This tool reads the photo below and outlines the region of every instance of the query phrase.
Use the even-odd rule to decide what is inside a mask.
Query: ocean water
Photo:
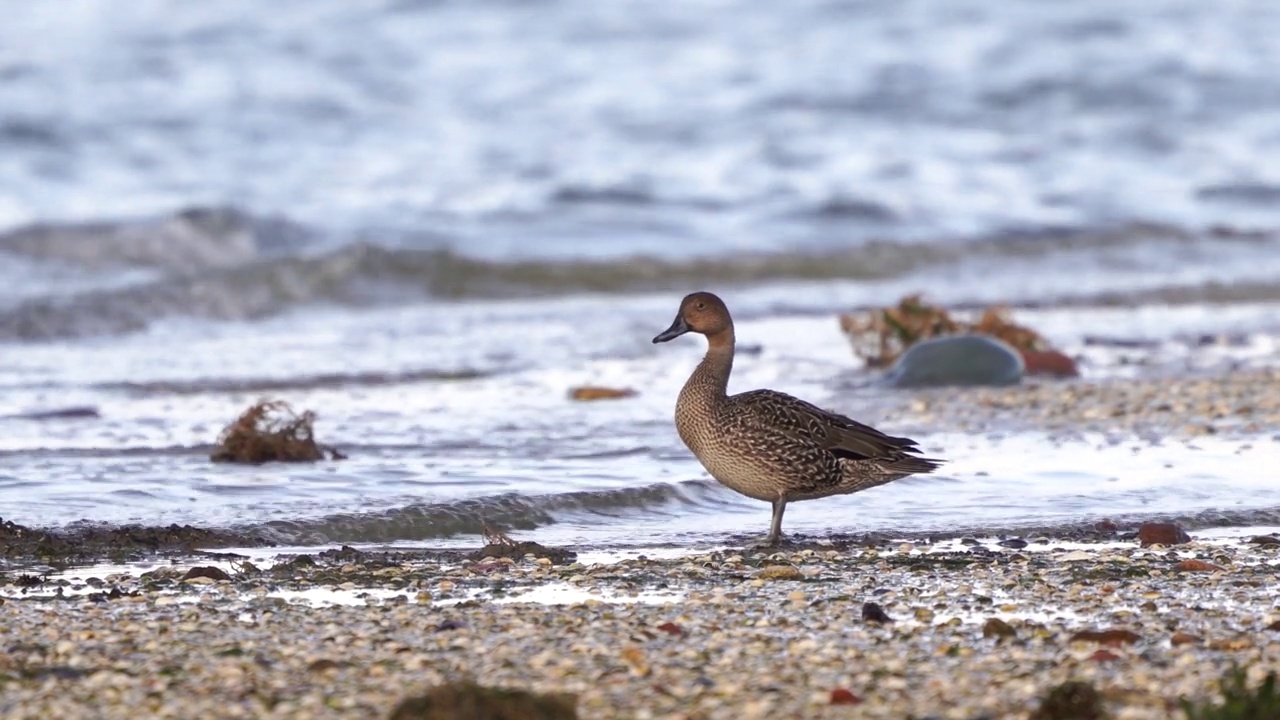
[[[714,485],[680,443],[670,420],[676,394],[702,349],[693,338],[654,347],[685,292],[711,288],[730,301],[744,347],[731,388],[777,387],[874,424],[891,397],[853,357],[834,316],[917,292],[964,307],[1004,301],[1100,378],[1275,364],[1280,337],[1280,44],[1280,11],[1268,4],[822,1],[770,5],[708,0],[679,5],[573,0],[450,2],[188,2],[98,0],[73,7],[5,1],[0,34],[0,516],[27,524],[170,522],[266,528],[288,542],[472,541],[482,517],[543,541],[605,545],[707,542],[766,529],[768,509]],[[1280,451],[1272,438],[1157,442],[1115,437],[963,436],[942,424],[899,428],[951,462],[939,474],[788,510],[787,528],[809,533],[1004,527],[1118,517],[1219,512],[1226,518],[1279,506],[1264,474]],[[238,468],[210,463],[207,455],[222,426],[264,395],[317,411],[319,438],[348,452],[348,461]],[[600,403],[571,403],[568,390],[583,383],[636,388],[637,398]],[[1147,364],[1136,365],[1088,341],[1098,335],[1144,342]],[[97,416],[32,420],[25,412],[93,407]],[[1220,348],[1199,342],[1204,335],[1233,338]]]

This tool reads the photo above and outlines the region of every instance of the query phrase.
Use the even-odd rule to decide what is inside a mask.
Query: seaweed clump
[[[987,308],[975,323],[953,319],[945,308],[925,302],[919,294],[905,296],[896,306],[881,308],[863,313],[847,313],[840,316],[840,328],[849,338],[855,354],[871,367],[887,367],[912,345],[923,340],[948,335],[972,333],[997,338],[1023,353],[1052,351],[1052,347],[1043,336],[1031,329],[1012,322],[1007,307],[995,306]]]
[[[392,711],[389,720],[577,720],[578,715],[576,710],[577,696],[570,694],[538,694],[522,690],[485,687],[471,681],[450,683],[432,688],[422,695],[405,699]]]
[[[1090,683],[1079,681],[1067,681],[1052,688],[1042,700],[1040,708],[1031,716],[1032,720],[1104,720],[1108,716],[1103,704],[1102,694]]]
[[[315,441],[313,425],[316,415],[309,410],[297,414],[287,402],[280,400],[261,400],[246,410],[222,431],[211,457],[211,461],[251,464],[261,464],[269,462],[313,462],[328,459],[338,460],[347,457],[334,448],[321,445]]]
[[[1247,672],[1237,666],[1218,682],[1222,700],[1221,704],[1210,702],[1195,704],[1184,698],[1180,703],[1187,720],[1270,720],[1280,717],[1280,690],[1277,686],[1277,672],[1270,671],[1258,688],[1251,689],[1248,684]]]
[[[565,564],[573,562],[576,558],[576,552],[562,548],[548,547],[532,541],[518,541],[514,540],[501,531],[489,525],[482,520],[482,531],[486,544],[483,548],[470,554],[469,559],[480,561],[491,558],[504,558],[519,560],[530,554],[540,558],[544,557],[550,559],[553,564]]]

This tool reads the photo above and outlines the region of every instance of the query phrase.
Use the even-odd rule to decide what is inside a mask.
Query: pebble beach
[[[672,558],[560,564],[536,557],[467,560],[346,550],[282,561],[268,569],[244,568],[215,580],[182,564],[84,582],[59,579],[16,591],[10,577],[0,611],[6,638],[0,660],[0,713],[11,718],[104,717],[366,718],[387,716],[402,699],[437,683],[469,678],[482,684],[573,694],[582,718],[1032,718],[1053,686],[1073,680],[1090,684],[1114,718],[1170,718],[1180,699],[1211,699],[1223,674],[1238,664],[1255,672],[1280,663],[1280,539],[1265,537],[1205,537],[1171,548],[1124,539],[1060,541],[1046,537],[814,547],[776,552],[721,550]]]

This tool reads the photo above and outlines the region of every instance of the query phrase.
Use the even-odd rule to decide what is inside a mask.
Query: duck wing
[[[786,436],[793,441],[815,445],[843,459],[858,460],[924,460],[909,455],[920,452],[917,442],[908,438],[891,436],[842,415],[825,410],[788,394],[772,390],[763,389],[738,394],[728,398],[727,409],[735,421],[764,430],[769,430]]]

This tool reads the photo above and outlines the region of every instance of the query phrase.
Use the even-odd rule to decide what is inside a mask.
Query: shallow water
[[[186,326],[108,342],[28,346],[16,373],[40,374],[38,383],[11,376],[12,408],[93,405],[101,418],[0,421],[0,492],[5,492],[5,517],[58,526],[72,521],[206,524],[264,528],[283,541],[314,543],[474,537],[482,518],[548,542],[594,545],[691,543],[766,530],[768,509],[712,483],[675,435],[670,413],[680,386],[702,350],[698,340],[653,346],[649,334],[667,323],[658,298],[639,298],[575,322],[569,301],[548,308],[484,303],[458,305],[443,319],[424,313],[374,311],[304,316],[246,327],[214,326],[194,336]],[[1276,506],[1265,470],[1280,459],[1280,443],[1270,437],[1159,442],[1117,437],[1054,438],[1029,432],[966,436],[949,433],[942,418],[936,426],[886,429],[911,432],[929,453],[949,460],[941,471],[852,496],[791,505],[786,528],[800,533],[933,530],[1062,524],[1089,517],[1229,513]],[[1166,338],[1143,351],[1150,361],[1142,372],[1187,372],[1229,361],[1244,367],[1274,363],[1276,336],[1255,331],[1225,348],[1169,339],[1259,325],[1271,308],[1239,306],[1226,313],[1191,308],[1140,313],[1113,310],[1028,312],[1025,317],[1083,355],[1086,373],[1100,378],[1136,372],[1114,349],[1085,345],[1083,331],[1101,323],[1126,337]],[[739,330],[741,344],[761,349],[738,358],[732,389],[767,386],[789,391],[869,421],[893,397],[858,371],[831,315],[747,315]],[[310,465],[226,466],[207,461],[219,428],[278,381],[292,383],[279,392],[300,408],[318,409],[317,437],[352,456],[347,460]],[[568,389],[581,383],[640,389],[635,398],[587,403],[569,401]],[[491,329],[465,337],[491,343],[476,348],[453,337],[459,326]],[[543,312],[538,334],[519,329]],[[328,375],[311,385],[297,379]]]

